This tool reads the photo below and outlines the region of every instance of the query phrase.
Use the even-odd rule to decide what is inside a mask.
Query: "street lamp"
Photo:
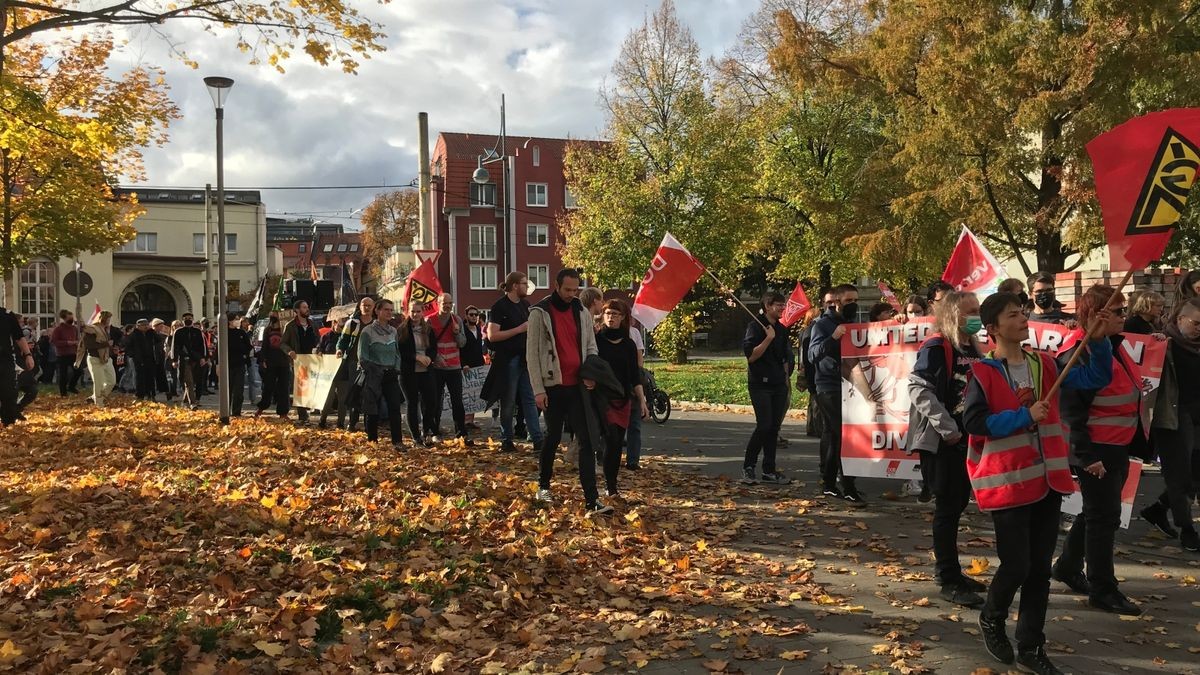
[[[203,78],[215,106],[216,133],[217,205],[218,229],[218,286],[217,293],[218,315],[218,363],[219,423],[228,426],[230,415],[230,406],[228,342],[229,329],[226,296],[226,266],[225,203],[223,165],[223,135],[224,103],[234,82],[231,78],[210,76]]]
[[[510,219],[509,215],[511,182],[511,175],[509,163],[510,158],[507,154],[506,137],[505,98],[502,93],[500,112],[500,133],[497,148],[485,149],[484,154],[477,156],[477,169],[473,172],[472,179],[474,183],[482,185],[487,184],[490,180],[490,174],[484,165],[499,161],[503,163],[503,185],[505,190],[502,215],[502,230],[505,234],[506,262],[507,271],[501,276],[506,276],[508,271],[515,270],[516,266],[515,234],[510,231]]]

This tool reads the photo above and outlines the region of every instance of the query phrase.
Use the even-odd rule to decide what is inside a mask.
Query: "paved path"
[[[695,640],[703,654],[691,661],[652,665],[641,672],[662,673],[705,672],[724,661],[728,670],[755,673],[846,671],[902,672],[904,666],[954,674],[1007,670],[984,652],[976,624],[977,612],[942,601],[932,580],[930,525],[932,507],[909,497],[882,499],[884,492],[900,493],[900,481],[860,478],[859,485],[871,503],[863,509],[818,498],[817,442],[804,436],[802,423],[788,422],[784,430],[792,445],[779,453],[779,464],[796,482],[789,486],[754,486],[740,490],[749,523],[736,545],[788,564],[806,560],[833,597],[847,599],[826,609],[801,601],[783,609],[808,622],[815,632],[802,637],[753,640],[741,650],[757,646],[775,658],[738,661],[739,646],[717,636]],[[1132,621],[1086,607],[1086,600],[1054,582],[1046,630],[1049,653],[1063,671],[1078,673],[1200,673],[1200,556],[1184,552],[1135,516],[1130,528],[1118,533],[1117,570],[1124,591],[1147,611]],[[753,425],[752,417],[737,414],[678,413],[666,424],[645,426],[647,457],[658,457],[681,470],[702,472],[718,480],[733,481],[740,473],[741,451]],[[959,540],[964,565],[979,557],[991,566],[980,578],[986,582],[998,563],[990,520],[971,506],[964,518]],[[1135,512],[1161,490],[1161,478],[1153,469],[1143,479]],[[777,655],[807,649],[805,661],[786,661]]]

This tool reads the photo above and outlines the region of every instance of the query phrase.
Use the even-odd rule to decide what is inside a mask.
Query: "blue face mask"
[[[981,317],[976,315],[977,316],[968,316],[966,319],[965,325],[963,329],[967,335],[975,335],[980,332],[983,326],[982,325]]]

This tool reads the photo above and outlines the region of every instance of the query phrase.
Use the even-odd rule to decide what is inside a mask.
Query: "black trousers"
[[[401,412],[403,408],[404,400],[398,372],[394,370],[384,370],[381,386],[381,391],[389,413],[388,418],[392,443],[397,444],[402,442],[402,429],[403,425]],[[378,440],[379,422],[379,415],[377,411],[373,413],[368,413],[365,417],[366,432],[368,440],[373,441]]]
[[[564,424],[569,422],[576,435],[580,445],[578,462],[580,482],[583,490],[586,503],[589,507],[597,502],[598,494],[595,477],[595,444],[589,433],[582,395],[580,386],[554,386],[546,390],[547,400],[545,413],[546,431],[539,457],[539,488],[549,490],[557,451],[562,438]]]
[[[439,429],[441,420],[443,392],[448,391],[456,437],[466,438],[465,408],[463,400],[463,375],[461,369],[434,369],[433,373],[436,390],[434,394],[434,403],[436,407],[436,422]]]
[[[410,430],[415,438],[437,435],[441,432],[438,428],[438,409],[439,403],[435,401],[435,389],[434,374],[428,371],[424,372],[414,372],[404,372],[401,379],[402,386],[407,406]]]
[[[1185,530],[1195,530],[1192,519],[1191,502],[1196,495],[1198,486],[1197,473],[1200,469],[1200,450],[1197,446],[1197,424],[1200,420],[1200,410],[1189,410],[1184,406],[1179,406],[1179,427],[1175,430],[1153,428],[1153,444],[1159,455],[1165,489],[1156,501],[1171,512],[1176,526]]]
[[[82,370],[74,366],[74,356],[59,356],[57,363],[57,375],[60,394],[66,396],[69,390],[76,390],[82,375]]]
[[[231,363],[229,370],[229,391],[231,416],[241,416],[244,403],[244,390],[246,374],[246,368],[244,363]]]
[[[605,426],[605,449],[603,459],[603,468],[607,488],[613,492],[617,492],[617,480],[621,463],[622,450],[627,434],[627,428],[611,423]],[[631,415],[640,415],[640,402],[635,398],[630,401]]]
[[[835,488],[841,471],[841,433],[842,429],[841,396],[840,392],[817,392],[817,401],[823,417],[823,424],[821,442],[822,451],[821,460],[821,469],[823,485],[826,489]],[[854,477],[842,476],[842,488],[849,490],[855,487]]]
[[[136,395],[138,399],[146,399],[153,400],[155,393],[155,378],[156,368],[152,361],[143,363],[135,363],[134,368]]]
[[[5,425],[10,425],[15,422],[18,414],[17,396],[18,392],[14,358],[10,352],[6,358],[0,359],[0,421]]]
[[[935,497],[932,531],[936,580],[941,585],[956,583],[963,578],[957,543],[957,536],[961,517],[969,503],[971,488],[966,468],[966,447],[941,447],[937,452],[919,451],[923,478]]]
[[[1018,588],[1021,596],[1015,635],[1019,651],[1028,651],[1045,644],[1044,627],[1050,588],[1051,563],[1056,546],[1061,510],[1062,495],[1053,491],[1035,504],[992,512],[1000,565],[989,588],[987,599],[980,613],[983,618],[997,622],[1005,622]]]
[[[1121,492],[1128,475],[1129,458],[1123,448],[1096,445],[1103,452],[1105,472],[1103,479],[1084,471],[1078,473],[1083,506],[1082,512],[1075,520],[1064,542],[1062,553],[1057,564],[1061,573],[1069,574],[1083,572],[1085,562],[1091,597],[1101,597],[1118,591],[1118,582],[1115,575],[1114,564],[1115,536],[1121,521]]]
[[[24,370],[17,374],[17,383],[18,397],[16,403],[17,413],[22,415],[26,407],[27,407],[35,401],[39,393],[40,372],[36,367],[32,370]]]
[[[152,368],[156,391],[164,394],[170,397],[174,394],[173,389],[168,380],[166,364],[162,362],[156,362]]]
[[[790,394],[787,383],[774,386],[751,385],[748,390],[755,416],[756,424],[746,447],[743,465],[745,469],[752,470],[756,468],[760,452],[763,459],[763,474],[776,473],[776,452],[779,433],[790,402]]]
[[[263,373],[262,396],[257,408],[260,413],[268,408],[273,401],[278,416],[287,417],[290,408],[289,403],[291,384],[291,373],[289,365],[267,367]]]

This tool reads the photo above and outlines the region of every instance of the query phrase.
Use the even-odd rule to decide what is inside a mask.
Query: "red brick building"
[[[498,287],[509,271],[518,270],[527,274],[537,287],[531,300],[544,297],[553,277],[562,266],[558,250],[563,240],[557,224],[560,215],[575,205],[567,189],[563,164],[569,140],[515,136],[507,138],[507,148],[500,149],[497,136],[462,133],[441,133],[438,137],[431,156],[433,178],[431,198],[434,222],[432,247],[442,251],[437,267],[443,288],[454,296],[459,311],[471,304],[486,310],[500,297]],[[481,156],[495,156],[492,152],[509,155],[509,159],[484,164],[490,176],[487,184],[476,184],[472,178]],[[505,221],[505,204],[509,204],[507,228]]]
[[[359,232],[332,232],[328,233],[316,232],[314,240],[307,254],[302,255],[296,271],[316,270],[316,279],[333,280],[336,298],[342,286],[342,267],[344,263],[354,287],[359,294],[373,293],[375,289],[364,288],[363,279],[370,277],[370,272],[367,268],[368,263],[363,254],[363,235]]]

